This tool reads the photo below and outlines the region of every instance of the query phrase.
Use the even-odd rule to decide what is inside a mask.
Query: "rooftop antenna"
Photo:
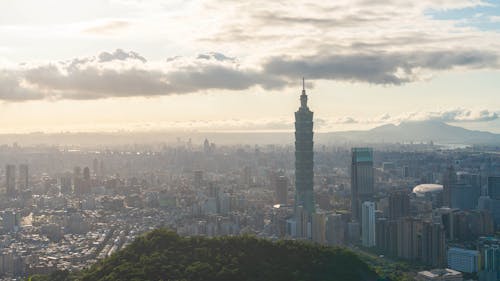
[[[305,91],[305,78],[303,77],[302,81],[303,79],[303,91]]]

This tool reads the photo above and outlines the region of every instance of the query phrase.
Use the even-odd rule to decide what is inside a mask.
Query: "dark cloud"
[[[9,101],[21,101],[36,100],[44,98],[44,96],[41,92],[34,91],[26,87],[21,86],[22,82],[18,75],[16,73],[5,71],[0,71],[0,100]]]
[[[356,54],[322,55],[295,58],[287,57],[275,57],[268,60],[264,66],[265,73],[292,78],[304,76],[313,79],[344,80],[366,82],[376,84],[392,84],[396,85],[413,81],[415,77],[415,70],[420,68],[432,70],[445,70],[457,67],[476,68],[498,67],[498,57],[495,53],[470,50],[451,50],[447,51],[437,51],[402,53],[378,53]]]
[[[151,96],[175,94],[184,94],[213,89],[228,90],[244,90],[256,86],[260,86],[265,89],[277,89],[286,86],[286,80],[275,76],[269,76],[257,71],[248,69],[242,69],[233,63],[233,59],[218,53],[212,53],[208,59],[203,58],[185,65],[170,65],[168,61],[164,66],[172,70],[165,70],[158,68],[149,69],[141,67],[141,64],[126,68],[120,68],[108,63],[117,60],[135,59],[140,56],[132,52],[125,52],[118,50],[113,53],[101,53],[97,60],[87,59],[75,59],[69,62],[44,65],[27,69],[21,74],[29,84],[44,92],[53,99],[95,99],[113,97]],[[173,60],[174,64],[180,62]],[[22,89],[18,84],[17,88]]]
[[[423,69],[438,71],[459,67],[466,68],[490,68],[498,67],[498,56],[493,53],[470,50],[457,50],[402,53],[377,53],[322,55],[295,58],[289,57],[272,57],[266,60],[261,67],[250,68],[241,66],[236,58],[228,57],[221,53],[206,53],[193,58],[180,57],[160,64],[149,63],[139,54],[118,49],[112,53],[104,52],[95,57],[82,58],[31,67],[25,64],[21,70],[4,70],[0,72],[0,100],[18,101],[49,98],[54,100],[61,99],[96,99],[114,97],[153,96],[176,94],[185,94],[208,90],[245,90],[257,86],[267,90],[284,88],[292,81],[304,76],[312,80],[322,79],[356,81],[377,84],[391,84],[396,85],[413,81],[418,78],[419,71]],[[353,122],[353,120],[344,120],[344,122]]]
[[[73,69],[67,68],[63,71],[52,65],[36,67],[25,72],[25,76],[26,80],[39,88],[51,93],[52,97],[60,99],[96,99],[110,97],[146,96],[168,94],[169,86],[165,81],[165,75],[159,71],[144,70],[135,68],[123,70],[105,69],[101,69],[92,66]]]
[[[146,62],[146,59],[138,54],[138,53],[132,51],[130,52],[126,52],[121,49],[117,49],[112,53],[104,52],[100,53],[98,57],[100,62],[107,62],[115,60],[121,60],[121,61],[129,59],[133,59],[141,61],[144,63]]]
[[[286,15],[270,12],[263,12],[254,16],[261,25],[298,25],[296,24],[305,25],[309,25],[320,28],[345,27],[350,27],[363,25],[369,22],[373,22],[387,20],[390,18],[390,13],[383,16],[378,14],[374,14],[368,11],[362,11],[355,14],[345,14],[340,16],[330,15],[325,15],[325,17],[311,17]]]
[[[200,54],[198,55],[197,59],[215,60],[220,61],[236,61],[236,58],[232,57],[228,57],[221,53],[215,52],[208,52],[210,53]]]
[[[253,86],[259,85],[265,89],[276,89],[284,87],[286,85],[286,81],[272,76],[268,76],[259,72],[248,70],[241,70],[219,65],[210,65],[199,68],[192,67],[181,70],[168,73],[168,79],[175,88],[174,90],[179,93],[185,93],[208,89],[217,89],[240,90],[248,89]]]

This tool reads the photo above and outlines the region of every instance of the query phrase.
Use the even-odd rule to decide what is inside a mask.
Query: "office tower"
[[[94,157],[92,164],[92,171],[95,176],[99,176],[99,161],[95,158]]]
[[[6,192],[8,197],[14,197],[16,194],[16,166],[14,165],[6,165]]]
[[[205,139],[203,145],[203,149],[205,154],[210,154],[211,152],[211,146],[209,141],[207,140],[209,139]]]
[[[441,224],[437,223],[427,222],[422,223],[421,244],[421,262],[428,265],[435,267],[441,267],[445,266],[446,254],[445,235],[444,230]]]
[[[83,179],[86,181],[90,181],[90,171],[89,167],[85,167],[83,170]]]
[[[198,189],[201,188],[201,187],[203,183],[203,171],[199,170],[195,170],[193,174],[194,187]]]
[[[375,203],[367,201],[362,203],[362,223],[361,227],[362,237],[362,245],[366,247],[375,247],[375,234],[376,236],[375,227]]]
[[[461,182],[456,183],[452,184],[450,190],[449,189],[450,195],[450,207],[462,210],[471,210],[476,208],[478,202],[479,196],[479,189],[476,189],[473,185]]]
[[[398,190],[400,191],[394,191],[390,193],[389,198],[389,213],[388,215],[389,219],[394,220],[398,219],[402,217],[405,217],[410,215],[410,202],[408,192],[407,192],[403,190]]]
[[[351,179],[351,206],[353,219],[357,220],[361,220],[360,211],[362,202],[373,200],[374,188],[373,154],[373,150],[370,148],[352,148]]]
[[[458,209],[463,210],[471,210],[477,207],[478,202],[481,192],[480,176],[476,174],[464,172],[459,172],[455,174],[453,171],[449,171],[446,181],[447,183],[445,189],[449,186],[447,190],[449,198],[449,207]],[[443,184],[445,181],[443,179]]]
[[[456,173],[453,166],[449,166],[446,170],[445,174],[443,176],[443,181],[442,179],[443,185],[443,206],[451,207],[451,190],[452,186],[456,183]]]
[[[311,223],[311,227],[312,241],[313,241],[320,244],[326,244],[326,222],[325,215],[322,213],[313,213],[312,216]]]
[[[75,168],[74,166],[73,177],[74,193],[77,195],[82,195],[86,193],[86,182],[82,174],[82,170],[81,167],[77,166]]]
[[[60,191],[63,195],[64,194],[68,195],[72,193],[72,183],[71,174],[67,173],[61,177],[60,180]]]
[[[340,246],[344,244],[345,240],[346,224],[342,218],[343,217],[339,214],[332,214],[327,216],[326,229],[326,238],[328,245],[333,246]]]
[[[488,177],[487,188],[489,197],[494,200],[500,200],[500,176],[490,176]]]
[[[280,204],[286,205],[287,203],[287,193],[288,181],[286,177],[284,176],[280,176],[276,178],[275,183],[275,192],[276,198],[275,203]]]
[[[22,164],[20,165],[19,166],[19,174],[18,185],[18,189],[22,192],[29,188],[29,168],[27,164]]]
[[[313,190],[313,138],[313,112],[308,109],[307,102],[308,98],[306,94],[304,80],[303,82],[303,89],[300,97],[301,105],[299,109],[295,114],[295,182],[296,186],[295,205],[296,206],[302,205],[308,213],[313,213],[315,210]]]

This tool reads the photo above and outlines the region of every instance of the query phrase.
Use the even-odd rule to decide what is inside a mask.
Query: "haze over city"
[[[500,133],[499,65],[499,2],[470,0],[419,1],[337,1],[333,2],[297,1],[293,3],[277,1],[97,1],[21,1],[0,2],[0,10],[4,11],[0,20],[0,133],[142,131],[160,130],[175,131],[294,131],[291,113],[296,105],[302,77],[306,77],[318,132],[370,129],[383,124],[417,120],[439,120],[462,127]]]

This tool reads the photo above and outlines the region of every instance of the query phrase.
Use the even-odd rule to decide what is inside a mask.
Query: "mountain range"
[[[252,145],[257,144],[261,145],[270,144],[287,144],[292,145],[294,141],[294,132],[233,132],[229,131],[219,132],[182,131],[176,132],[163,131],[135,132],[119,131],[121,132],[56,133],[6,134],[0,135],[0,144],[39,145],[52,145],[69,146],[73,145],[86,146],[113,146],[118,145],[163,143],[170,144],[183,143],[190,139],[194,145],[201,145],[205,139],[220,145],[245,144]],[[352,145],[361,144],[425,142],[433,142],[437,144],[444,144],[465,145],[480,144],[495,145],[500,144],[500,134],[481,131],[471,130],[437,121],[414,121],[412,122],[404,122],[398,125],[389,124],[380,126],[369,130],[359,131],[315,132],[314,140],[316,144],[348,144]]]
[[[424,142],[432,142],[444,144],[495,144],[500,143],[500,134],[496,134],[489,132],[470,130],[460,127],[451,125],[438,121],[414,121],[412,122],[404,122],[398,125],[390,124],[384,125],[365,131],[349,131],[325,133],[324,135],[318,133],[318,142],[354,142],[377,143]]]

